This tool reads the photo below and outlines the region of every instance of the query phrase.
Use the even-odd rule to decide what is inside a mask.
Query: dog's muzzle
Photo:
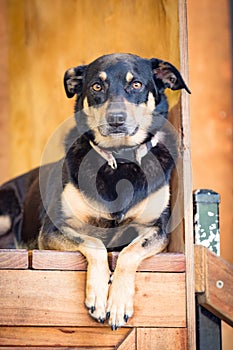
[[[128,134],[128,130],[125,124],[127,116],[126,112],[122,111],[112,111],[108,112],[106,117],[108,133],[109,135],[114,134],[123,134],[127,135]]]
[[[122,127],[125,123],[127,115],[125,112],[121,112],[115,111],[117,112],[110,112],[107,114],[107,118],[106,118],[109,125],[110,126],[117,129],[118,128]]]
[[[131,123],[127,122],[127,113],[124,111],[109,111],[106,116],[105,118],[106,122],[98,127],[99,131],[100,132],[102,136],[110,136],[114,137],[127,136],[127,135],[132,136],[136,133],[138,129],[138,125],[134,125]]]

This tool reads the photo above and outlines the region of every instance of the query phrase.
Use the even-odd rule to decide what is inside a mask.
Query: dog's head
[[[164,91],[167,87],[173,90],[184,89],[190,92],[183,80],[178,70],[171,64],[156,58],[148,59],[144,59],[134,55],[128,54],[113,54],[103,56],[88,65],[84,65],[72,68],[67,70],[64,77],[64,83],[67,96],[70,98],[77,94],[75,109],[77,126],[81,119],[85,124],[86,130],[91,130],[93,140],[99,147],[106,148],[135,147],[143,142],[148,138],[148,134],[152,133],[159,129],[163,124],[168,112],[168,106]]]

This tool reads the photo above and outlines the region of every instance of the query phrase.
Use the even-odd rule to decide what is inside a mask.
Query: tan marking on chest
[[[112,217],[109,212],[108,209],[99,203],[88,199],[77,189],[71,184],[67,184],[62,194],[62,209],[64,214],[69,220],[71,219],[74,225],[76,220],[78,222],[88,223],[91,218],[112,220]],[[170,186],[166,185],[154,193],[150,194],[148,197],[137,204],[126,213],[123,220],[131,219],[135,222],[139,224],[148,224],[156,220],[167,206],[169,202],[170,193],[169,192],[169,187]]]
[[[111,217],[107,210],[104,206],[99,203],[89,199],[73,185],[70,183],[66,185],[66,186],[62,194],[62,208],[63,212],[67,218],[71,218],[79,220],[79,221],[87,223],[90,217],[99,218],[111,219]]]
[[[162,187],[162,188],[155,192],[150,194],[148,197],[140,202],[132,208],[126,213],[125,218],[132,217],[134,221],[140,224],[145,224],[150,223],[159,218],[163,211],[165,210],[169,203],[170,194],[169,191],[169,185],[166,185]]]

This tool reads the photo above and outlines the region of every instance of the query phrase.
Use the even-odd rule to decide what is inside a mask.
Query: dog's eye
[[[142,87],[142,83],[139,81],[134,81],[132,84],[133,89],[138,90]]]
[[[92,86],[92,89],[97,92],[100,92],[102,90],[102,86],[98,83],[94,83]]]

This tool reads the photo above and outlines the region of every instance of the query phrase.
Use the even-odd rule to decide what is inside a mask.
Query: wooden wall
[[[8,83],[9,109],[8,113],[9,139],[7,146],[9,150],[9,170],[7,175],[14,176],[26,171],[39,164],[46,143],[56,129],[64,120],[72,115],[74,102],[66,99],[63,87],[63,76],[66,69],[75,65],[87,63],[99,56],[106,53],[117,52],[131,52],[147,57],[160,57],[171,61],[179,67],[178,20],[178,1],[160,0],[162,1],[125,0],[121,1],[113,0],[107,2],[103,0],[96,1],[88,0],[69,0],[65,1],[61,0],[44,1],[38,0],[10,0],[4,2],[8,13],[7,22],[8,27],[9,63],[9,79]],[[179,94],[173,92],[173,99],[177,100]],[[61,151],[54,148],[54,157]]]
[[[6,0],[0,2],[0,67],[1,71],[0,78],[0,170],[0,183],[8,178],[10,174],[9,170],[10,158],[9,146],[10,144],[9,119],[9,88],[8,82],[9,78],[8,65],[8,52],[9,44],[8,40],[9,36],[8,36],[7,11]]]
[[[190,86],[192,92],[191,101],[191,141],[192,147],[193,181],[194,188],[211,188],[221,194],[220,215],[221,256],[233,264],[233,229],[232,222],[233,204],[232,195],[233,191],[232,170],[232,69],[231,65],[232,57],[230,22],[230,1],[226,0],[217,1],[205,0],[188,0],[188,19]],[[223,350],[232,350],[233,338],[233,329],[224,325],[223,332]]]
[[[225,0],[213,2],[210,0],[203,1],[199,0],[194,2],[190,0],[188,1],[189,25],[189,53],[190,75],[190,84],[192,92],[191,105],[191,136],[193,159],[193,180],[195,188],[211,188],[220,193],[221,197],[220,214],[221,236],[221,251],[223,257],[233,263],[232,206],[232,114],[232,70],[231,65],[232,51],[230,46],[231,40],[230,33],[230,15],[229,2]]]

